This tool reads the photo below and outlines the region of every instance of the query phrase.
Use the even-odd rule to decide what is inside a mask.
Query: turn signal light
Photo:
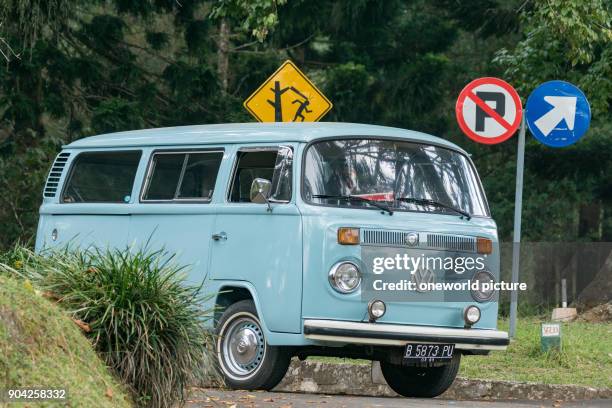
[[[492,242],[490,239],[481,237],[477,237],[477,252],[481,254],[491,254],[492,252]]]
[[[342,227],[338,229],[338,234],[337,232],[338,239],[338,243],[342,245],[355,245],[359,244],[360,239],[359,228]]]

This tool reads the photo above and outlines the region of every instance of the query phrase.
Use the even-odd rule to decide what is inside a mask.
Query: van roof
[[[397,137],[412,141],[421,142],[447,147],[464,152],[461,148],[444,139],[415,131],[383,126],[351,123],[327,122],[311,122],[309,123],[242,123],[184,126],[127,131],[93,136],[77,140],[64,147],[69,148],[91,148],[155,146],[216,144],[284,142],[309,142],[320,138],[338,136],[364,136]]]

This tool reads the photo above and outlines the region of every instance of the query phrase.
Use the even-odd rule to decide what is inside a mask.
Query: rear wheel
[[[460,363],[461,354],[455,354],[452,358],[450,363],[446,365],[438,367],[425,367],[403,366],[381,361],[381,371],[389,387],[398,394],[407,397],[433,398],[445,392],[452,384],[457,374]]]
[[[268,345],[256,311],[255,305],[252,300],[243,300],[229,306],[222,315],[217,325],[217,334],[216,351],[219,367],[227,386],[236,389],[262,389],[269,390],[278,384],[286,373],[291,357],[285,348]]]

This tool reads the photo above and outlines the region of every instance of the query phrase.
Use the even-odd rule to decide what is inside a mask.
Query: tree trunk
[[[218,46],[218,61],[217,63],[218,75],[223,92],[227,92],[229,81],[229,27],[227,21],[222,19],[219,27]]]

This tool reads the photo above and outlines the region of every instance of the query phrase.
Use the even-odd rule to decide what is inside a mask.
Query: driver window
[[[249,151],[239,151],[237,155],[237,162],[232,180],[229,202],[250,203],[250,189],[252,183],[255,178],[262,178],[272,182],[272,195],[269,201],[278,202],[287,202],[291,200],[292,184],[292,150],[287,147],[282,147],[269,150]]]

